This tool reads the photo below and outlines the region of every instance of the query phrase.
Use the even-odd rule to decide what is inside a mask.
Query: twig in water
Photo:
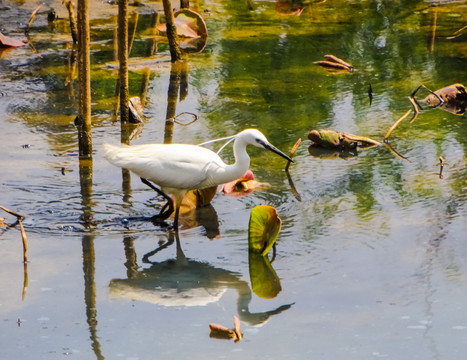
[[[20,229],[22,238],[23,248],[23,260],[25,264],[27,261],[27,239],[22,222],[25,218],[25,216],[19,214],[0,205],[0,209],[16,217],[20,225]]]

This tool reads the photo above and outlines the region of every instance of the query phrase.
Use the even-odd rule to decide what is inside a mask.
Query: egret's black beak
[[[291,162],[294,162],[290,157],[286,155],[278,149],[272,145],[259,140],[257,141],[265,148],[277,154]]]

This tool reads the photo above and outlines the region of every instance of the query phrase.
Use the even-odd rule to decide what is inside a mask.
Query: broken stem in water
[[[0,205],[0,209],[16,217],[20,225],[20,229],[22,238],[23,248],[23,260],[25,264],[27,261],[27,239],[25,231],[22,222],[25,218],[26,217],[6,208]]]

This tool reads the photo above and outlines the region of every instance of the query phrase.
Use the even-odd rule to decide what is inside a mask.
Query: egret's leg
[[[179,218],[179,214],[181,205],[184,197],[187,191],[183,191],[176,194],[175,195],[175,207],[174,224],[173,224],[175,232],[178,232]]]
[[[173,213],[174,209],[173,201],[171,197],[155,186],[146,179],[144,178],[140,178],[143,183],[148,186],[162,196],[167,200],[167,202],[162,208],[159,214],[160,215],[158,215],[152,218],[158,218],[165,219],[167,218]],[[165,209],[168,207],[168,210]]]
[[[152,262],[148,259],[152,256],[171,245],[174,242],[173,235],[172,236],[170,232],[168,241],[154,250],[150,252],[149,252],[143,256],[142,261],[145,263],[150,263]]]
[[[174,218],[174,228],[177,233],[178,230],[178,225],[179,213],[180,205],[182,204],[178,203],[177,202],[176,207]]]

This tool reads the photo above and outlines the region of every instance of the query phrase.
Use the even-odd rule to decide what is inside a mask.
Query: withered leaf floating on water
[[[17,40],[16,39],[3,35],[0,31],[0,48],[5,47],[21,47],[27,45],[27,43],[23,41]]]
[[[457,115],[464,115],[467,105],[467,92],[465,88],[462,84],[454,84],[432,92],[420,102],[422,102],[430,107],[442,108],[441,109]]]
[[[239,317],[234,316],[234,329],[230,329],[222,325],[217,324],[213,323],[209,324],[210,332],[210,337],[220,339],[232,339],[236,342],[240,341],[243,337],[243,334],[241,333]]]
[[[392,125],[385,136],[384,141],[386,142],[392,132],[399,124],[403,120],[413,111],[413,115],[410,122],[413,122],[417,117],[419,113],[419,108],[420,106],[415,98],[416,94],[422,87],[431,93],[419,102],[421,102],[432,108],[438,108],[456,115],[463,115],[467,107],[467,92],[465,88],[462,84],[454,84],[435,91],[432,91],[422,84],[413,92],[409,98],[413,108],[409,110]]]
[[[247,170],[245,174],[240,178],[235,180],[228,183],[223,184],[219,191],[225,193],[223,194],[237,197],[247,195],[254,190],[269,188],[271,184],[265,183],[261,183],[255,180],[254,179],[254,175],[251,170]]]
[[[352,65],[337,57],[333,55],[324,55],[325,60],[323,61],[318,61],[314,62],[315,64],[323,67],[330,71],[337,72],[351,72],[355,71],[355,69]]]
[[[175,24],[177,31],[177,35],[181,37],[188,38],[198,38],[207,36],[207,27],[205,22],[201,15],[191,10],[187,9],[182,9],[174,13],[175,20]],[[157,26],[158,30],[165,33],[166,31],[166,24],[161,24]]]
[[[311,130],[308,135],[308,138],[313,142],[313,146],[321,147],[329,149],[354,149],[358,147],[365,148],[382,145],[377,141],[370,138],[351,134],[343,132],[339,132],[334,130],[323,129],[321,130]]]

